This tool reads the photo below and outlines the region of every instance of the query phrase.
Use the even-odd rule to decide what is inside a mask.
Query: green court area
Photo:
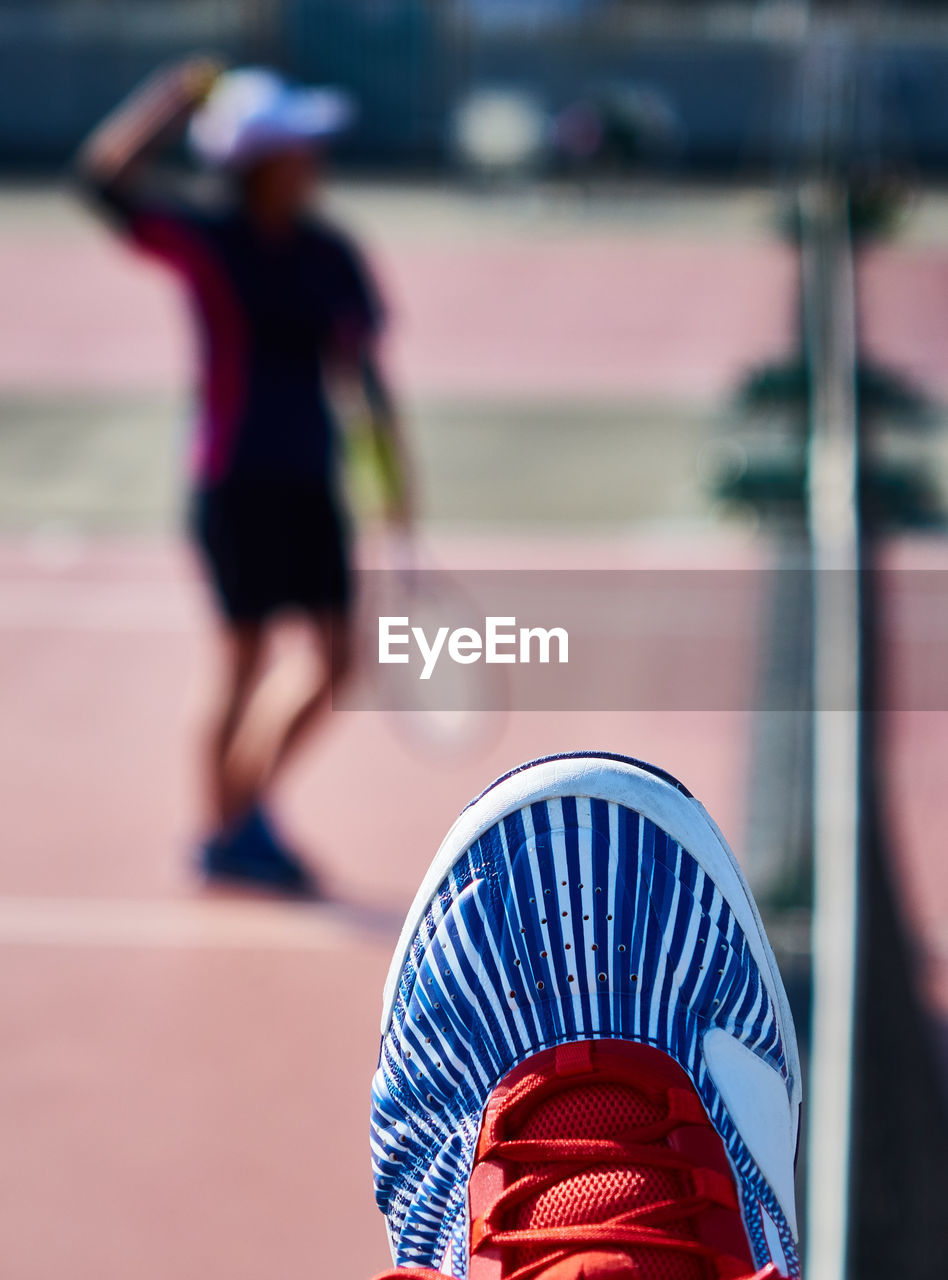
[[[711,519],[713,500],[701,482],[699,461],[703,450],[726,426],[711,413],[671,404],[439,402],[411,402],[405,414],[420,472],[425,518],[435,524],[515,526],[615,526],[683,520],[689,523]],[[177,527],[187,431],[187,405],[171,396],[37,396],[0,400],[0,529],[19,533],[55,523],[83,532],[166,532]]]

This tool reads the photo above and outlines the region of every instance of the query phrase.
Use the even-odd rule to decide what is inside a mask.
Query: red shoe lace
[[[575,1044],[540,1053],[504,1080],[488,1103],[470,1182],[470,1280],[538,1280],[551,1272],[550,1280],[622,1274],[641,1280],[767,1280],[780,1274],[772,1265],[755,1273],[726,1152],[687,1076],[668,1056],[646,1046],[604,1041]],[[386,1280],[430,1280],[439,1273],[417,1268],[386,1272]]]
[[[445,1280],[444,1273],[428,1268],[416,1268],[398,1268],[379,1273],[373,1280]],[[740,1280],[781,1280],[781,1274],[772,1263],[766,1267],[752,1274],[740,1278]]]

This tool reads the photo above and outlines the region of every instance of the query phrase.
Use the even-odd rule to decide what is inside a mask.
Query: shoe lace
[[[429,1268],[410,1267],[412,1268],[394,1268],[378,1274],[373,1280],[446,1280],[443,1272]],[[766,1267],[752,1274],[746,1274],[735,1280],[782,1280],[781,1274],[774,1264],[768,1264]],[[549,1260],[544,1265],[549,1266]]]
[[[572,1255],[597,1250],[660,1250],[700,1265],[706,1261],[709,1273],[726,1280],[744,1280],[747,1265],[725,1256],[684,1227],[710,1208],[738,1209],[734,1184],[720,1172],[699,1166],[664,1142],[679,1126],[707,1122],[696,1094],[670,1087],[665,1093],[662,1118],[624,1126],[625,1132],[616,1137],[508,1136],[502,1118],[529,1112],[534,1083],[529,1077],[513,1087],[500,1109],[501,1120],[492,1137],[485,1130],[476,1158],[523,1168],[523,1172],[500,1191],[482,1216],[471,1223],[471,1255],[490,1249],[502,1251],[504,1280],[529,1280]],[[517,1225],[518,1214],[545,1192],[569,1180],[612,1168],[656,1173],[667,1182],[669,1176],[691,1190],[662,1199],[627,1193],[623,1210],[603,1219],[545,1225]],[[767,1267],[757,1275],[757,1280],[777,1273]]]

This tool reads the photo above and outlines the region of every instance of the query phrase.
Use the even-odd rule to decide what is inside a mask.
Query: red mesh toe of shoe
[[[670,1057],[651,1047],[614,1041],[587,1041],[540,1053],[509,1075],[496,1090],[487,1107],[470,1186],[471,1236],[471,1280],[571,1280],[620,1274],[645,1280],[729,1280],[751,1274],[754,1269],[727,1155],[688,1077]]]

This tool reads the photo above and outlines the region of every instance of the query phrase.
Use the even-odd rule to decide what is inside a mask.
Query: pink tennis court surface
[[[726,394],[748,366],[786,353],[795,316],[795,264],[790,251],[761,237],[749,243],[690,242],[655,232],[645,237],[561,238],[454,244],[382,241],[374,258],[393,312],[392,363],[407,388],[432,395],[653,396],[699,399]],[[187,371],[186,340],[172,286],[159,266],[143,270],[131,253],[118,254],[99,230],[70,222],[58,233],[0,235],[0,272],[7,284],[0,299],[0,390],[17,392],[154,391],[176,384]],[[867,345],[939,394],[948,392],[942,337],[948,328],[948,250],[889,247],[875,250],[863,267],[863,297]]]

